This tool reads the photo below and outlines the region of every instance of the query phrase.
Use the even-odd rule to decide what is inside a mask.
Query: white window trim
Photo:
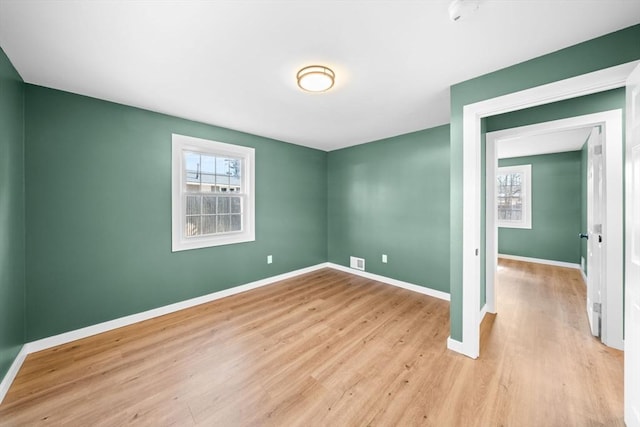
[[[499,167],[497,171],[497,175],[519,173],[523,175],[522,192],[523,209],[522,216],[522,220],[517,221],[513,221],[496,219],[498,228],[509,228],[532,229],[532,202],[531,183],[532,171],[531,164],[526,164],[524,165],[519,165]]]
[[[176,134],[172,134],[172,252],[246,242],[255,241],[255,175],[254,171],[255,163],[255,149],[209,140]],[[241,187],[246,195],[244,211],[243,231],[231,233],[185,238],[183,234],[184,226],[184,214],[185,210],[183,194],[185,174],[183,156],[183,151],[190,151],[243,158],[243,167],[241,179]]]

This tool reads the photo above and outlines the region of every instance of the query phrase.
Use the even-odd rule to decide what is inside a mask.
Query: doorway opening
[[[589,231],[586,254],[581,253],[581,262],[564,262],[560,260],[550,261],[547,256],[529,257],[532,261],[568,267],[580,268],[587,284],[587,298],[586,311],[593,334],[599,336],[606,345],[619,349],[623,348],[623,208],[622,109],[615,110],[486,133],[486,312],[497,313],[496,279],[498,260],[498,224],[500,220],[497,204],[498,157],[523,155],[536,155],[578,150],[585,148],[588,152],[587,161],[587,190],[588,200],[586,212]],[[515,235],[522,239],[538,235],[531,234],[536,228],[536,217],[529,229]],[[563,235],[564,243],[574,244],[577,249],[579,233],[587,230],[581,230],[571,237]],[[528,194],[539,201],[545,194]],[[580,218],[567,219],[580,222]]]
[[[484,224],[481,224],[481,155],[481,119],[490,116],[604,91],[625,86],[627,78],[640,61],[633,61],[628,63],[563,80],[473,103],[463,106],[462,125],[463,129],[462,152],[462,194],[464,215],[462,221],[462,341],[448,340],[448,347],[471,358],[477,358],[479,354],[480,334],[480,259],[478,255],[481,242],[481,232]]]

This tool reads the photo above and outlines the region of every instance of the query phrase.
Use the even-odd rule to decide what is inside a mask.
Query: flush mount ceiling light
[[[335,77],[335,73],[328,67],[317,65],[313,65],[302,68],[297,74],[297,82],[299,87],[305,91],[314,92],[323,92],[328,90],[334,85]]]

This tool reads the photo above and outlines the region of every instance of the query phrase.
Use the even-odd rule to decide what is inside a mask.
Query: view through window
[[[185,234],[188,237],[238,231],[242,231],[243,191],[241,186],[242,168],[242,159],[224,156],[218,157],[196,152],[185,152],[186,209]]]
[[[252,241],[255,241],[255,202],[254,185],[255,149],[248,147],[240,146],[214,141],[174,134],[172,140],[172,250],[177,251]]]
[[[499,227],[531,228],[531,196],[530,187],[531,165],[521,165],[517,166],[504,167],[498,168],[497,179],[497,218]]]

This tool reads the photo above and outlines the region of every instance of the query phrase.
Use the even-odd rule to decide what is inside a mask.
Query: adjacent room
[[[640,427],[640,50],[640,1],[630,0],[521,1],[475,0],[391,1],[158,1],[0,0],[0,425],[379,425],[482,426],[595,425]]]

